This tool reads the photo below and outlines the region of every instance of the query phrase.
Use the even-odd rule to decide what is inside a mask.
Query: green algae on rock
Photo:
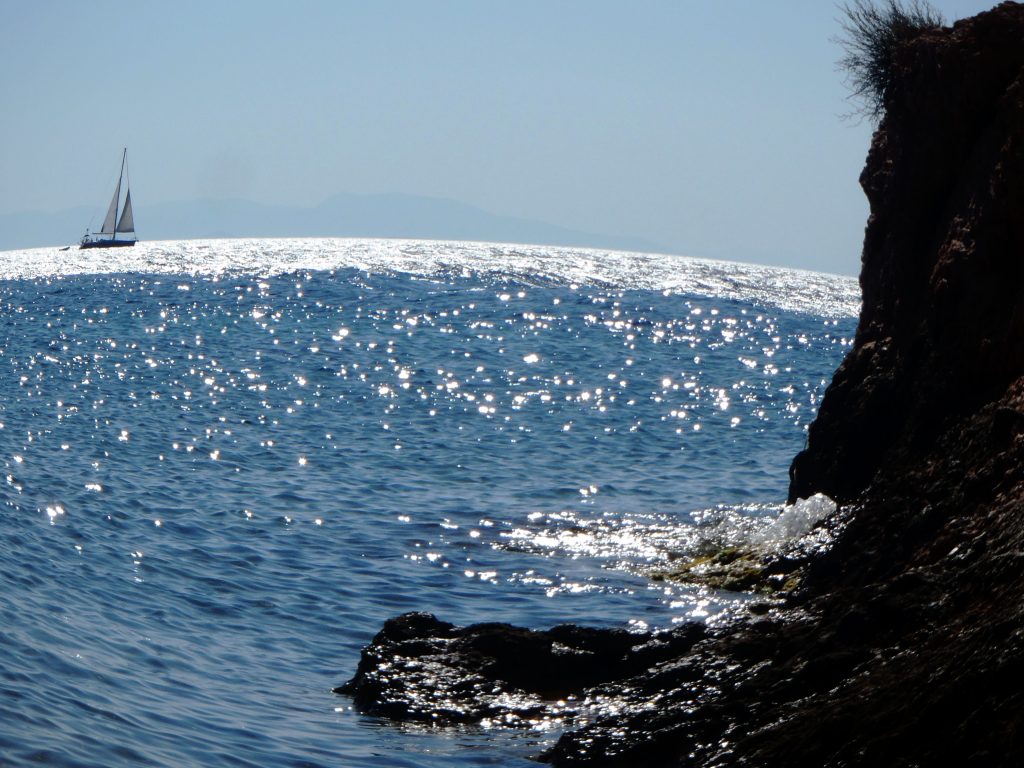
[[[732,546],[712,552],[704,553],[688,559],[670,569],[654,571],[650,575],[651,580],[683,582],[718,590],[738,592],[753,592],[768,595],[792,590],[799,583],[799,574],[781,566],[780,561],[757,549]]]

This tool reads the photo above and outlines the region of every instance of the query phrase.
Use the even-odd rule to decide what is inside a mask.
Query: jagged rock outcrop
[[[1008,2],[947,29],[924,32],[895,51],[893,84],[860,181],[871,203],[861,279],[865,302],[854,346],[836,374],[790,476],[793,499],[824,491],[844,504],[827,523],[835,536],[832,548],[803,562],[800,586],[780,605],[718,629],[699,632],[690,628],[641,637],[563,627],[541,634],[499,625],[460,629],[417,614],[391,621],[365,652],[356,677],[346,688],[363,709],[395,717],[442,720],[556,715],[550,696],[572,699],[567,716],[581,715],[588,723],[566,733],[545,758],[557,765],[746,766],[1024,766],[1024,380],[1024,4]],[[566,671],[553,692],[516,661]],[[445,713],[414,696],[423,683],[438,688]],[[601,714],[601,702],[615,701],[614,712]]]
[[[841,502],[851,502],[868,485],[878,468],[920,451],[957,420],[998,397],[1024,370],[1024,77],[1024,33],[1020,3],[1004,3],[992,11],[958,23],[950,30],[927,32],[896,51],[894,82],[884,120],[876,133],[860,180],[870,204],[860,275],[863,305],[854,347],[836,373],[810,430],[808,447],[792,464],[791,500],[821,491]]]

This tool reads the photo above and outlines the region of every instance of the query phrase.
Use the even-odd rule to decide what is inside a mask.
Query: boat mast
[[[113,231],[111,234],[111,242],[114,242],[116,239],[118,214],[119,194],[115,200],[115,211]],[[123,151],[122,164],[119,176],[118,185],[118,191],[119,189],[121,180],[124,174],[124,169],[126,158],[126,146]]]

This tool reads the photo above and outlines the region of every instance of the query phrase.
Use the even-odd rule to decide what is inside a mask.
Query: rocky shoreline
[[[791,473],[791,501],[824,492],[842,506],[821,525],[832,541],[826,552],[788,552],[762,564],[765,576],[782,574],[783,596],[718,629],[696,624],[647,635],[563,625],[542,633],[495,623],[460,629],[422,613],[391,619],[364,652],[354,679],[340,688],[366,713],[441,724],[488,721],[516,725],[551,718],[577,724],[542,758],[556,765],[831,766],[1024,765],[1024,549],[1024,4],[1008,2],[949,28],[924,32],[896,49],[892,87],[860,181],[871,204],[862,260],[863,308],[854,346],[836,373]]]

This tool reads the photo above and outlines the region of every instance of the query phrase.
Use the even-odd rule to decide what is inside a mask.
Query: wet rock
[[[601,686],[624,680],[662,661],[677,657],[706,635],[706,628],[695,623],[671,632],[647,634],[563,625],[541,632],[499,623],[488,623],[459,628],[425,613],[408,613],[388,621],[363,653],[354,678],[334,692],[348,694],[363,711],[396,719],[446,724],[491,721],[507,725],[527,725],[543,719],[573,720],[586,710],[601,706]]]
[[[745,591],[759,588],[770,591],[766,577],[764,557],[757,551],[734,546],[724,548],[714,552],[696,556],[685,561],[668,571],[659,571],[652,574],[651,579],[658,581],[666,580],[692,583],[709,587],[713,589],[733,591]]]
[[[655,581],[670,581],[686,583],[721,591],[750,592],[768,595],[791,591],[798,585],[800,577],[798,564],[785,559],[767,555],[758,549],[730,546],[684,560],[670,569],[655,571],[649,576]]]

